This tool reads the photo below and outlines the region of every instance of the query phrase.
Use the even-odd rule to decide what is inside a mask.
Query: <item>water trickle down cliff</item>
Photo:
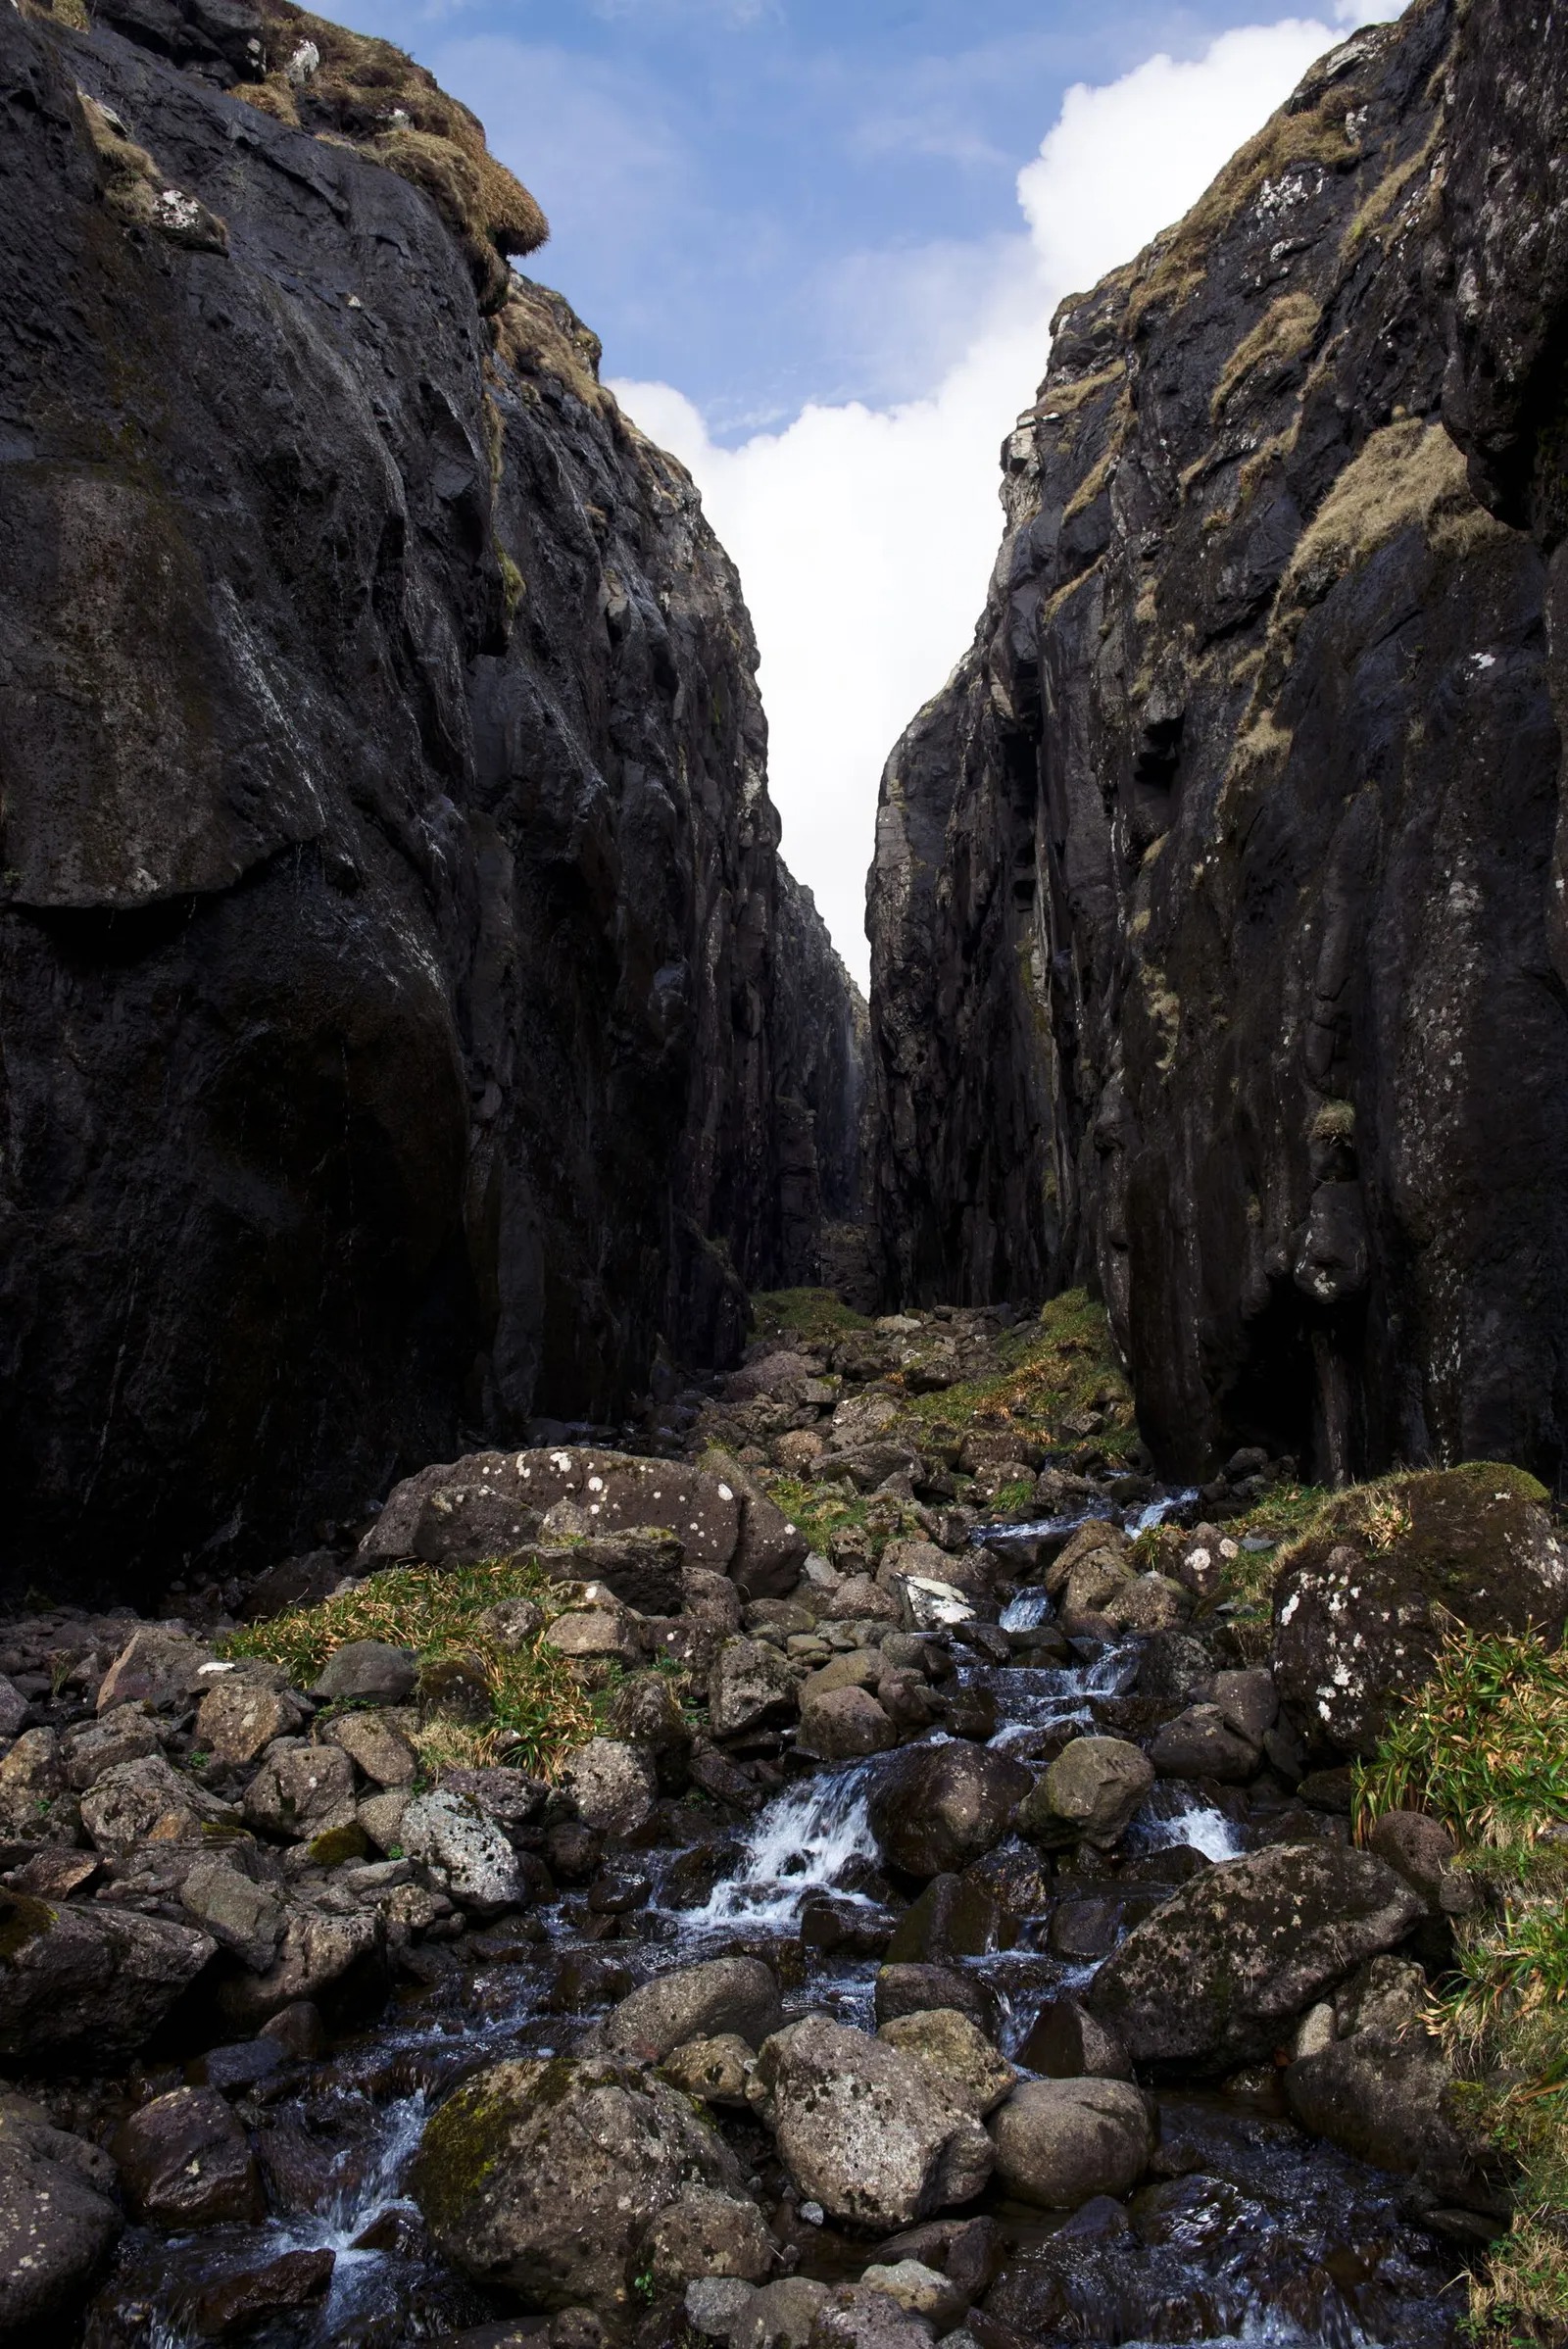
[[[545,234],[537,206],[486,151],[480,126],[399,53],[270,0],[108,0],[96,9],[0,9],[0,167],[8,230],[0,328],[0,1460],[12,1576],[116,1580],[200,1544],[292,1540],[378,1494],[393,1468],[451,1453],[460,1427],[507,1437],[533,1413],[605,1414],[639,1391],[659,1339],[692,1361],[732,1357],[743,1332],[743,1286],[811,1270],[821,1221],[856,1191],[856,1001],[820,923],[779,862],[753,640],[738,582],[682,469],[644,439],[597,379],[598,344],[560,298],[506,267]]]
[[[1089,1278],[1108,1299],[1151,1441],[1170,1467],[1199,1467],[1239,1435],[1296,1449],[1323,1475],[1436,1457],[1510,1456],[1555,1475],[1568,1423],[1568,998],[1549,917],[1561,751],[1544,622],[1545,560],[1563,533],[1561,392],[1568,243],[1549,158],[1563,146],[1565,41],[1539,73],[1540,27],[1420,0],[1396,24],[1360,32],[1322,61],[1179,226],[1058,316],[1047,381],[1004,450],[1006,532],[974,648],[888,762],[871,882],[875,1207],[886,1290],[901,1297],[1022,1297]],[[1473,481],[1443,417],[1450,340],[1448,417],[1477,455]],[[1510,81],[1494,61],[1526,43]]]

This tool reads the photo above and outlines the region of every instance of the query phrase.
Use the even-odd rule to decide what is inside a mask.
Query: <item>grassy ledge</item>
[[[1446,1644],[1432,1678],[1406,1704],[1373,1761],[1355,1773],[1358,1833],[1388,1807],[1417,1808],[1439,1817],[1451,1830],[1484,1896],[1476,1912],[1457,1927],[1458,1965],[1439,1992],[1432,2022],[1461,2075],[1459,2093],[1469,2113],[1517,2167],[1516,2211],[1511,2227],[1473,2284],[1470,2331],[1491,2349],[1568,2341],[1568,1659],[1537,1638],[1463,1634]]]
[[[351,1640],[378,1640],[414,1651],[422,1668],[448,1662],[476,1666],[491,1699],[489,1718],[474,1723],[432,1708],[413,1737],[425,1768],[505,1763],[553,1779],[567,1755],[595,1733],[607,1688],[595,1703],[565,1661],[538,1636],[515,1650],[487,1636],[479,1618],[504,1599],[526,1598],[538,1605],[547,1623],[572,1603],[571,1594],[524,1555],[466,1566],[399,1565],[373,1575],[353,1589],[228,1636],[220,1650],[228,1658],[259,1657],[281,1666],[299,1688],[312,1687],[332,1651]]]

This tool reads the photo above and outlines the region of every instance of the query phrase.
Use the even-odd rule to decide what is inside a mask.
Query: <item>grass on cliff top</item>
[[[1457,2097],[1465,2119],[1489,2134],[1516,2171],[1514,2222],[1472,2283],[1471,2330],[1494,2349],[1568,2340],[1568,1658],[1539,1638],[1463,1633],[1445,1645],[1431,1679],[1404,1704],[1372,1762],[1356,1770],[1357,1832],[1390,1806],[1426,1810],[1448,1825],[1483,1894],[1477,1909],[1457,1925],[1457,1968],[1440,1989],[1433,2022],[1462,2076]]]
[[[498,1601],[524,1596],[539,1605],[547,1620],[564,1609],[564,1594],[532,1560],[517,1558],[458,1567],[397,1566],[373,1575],[353,1589],[229,1635],[220,1645],[226,1657],[257,1656],[284,1667],[297,1687],[311,1688],[333,1650],[349,1641],[377,1640],[414,1651],[422,1666],[449,1661],[477,1662],[490,1695],[490,1718],[473,1724],[434,1711],[413,1737],[426,1765],[483,1766],[502,1760],[548,1780],[598,1726],[594,1705],[565,1661],[538,1638],[514,1652],[479,1631],[478,1618]]]

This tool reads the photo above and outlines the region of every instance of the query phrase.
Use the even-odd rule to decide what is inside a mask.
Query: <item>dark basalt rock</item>
[[[267,58],[303,19],[219,0],[115,0],[84,35],[35,11],[0,22],[0,197],[8,223],[0,303],[0,723],[7,760],[0,863],[0,1051],[10,1146],[0,1179],[0,1478],[8,1496],[6,1570],[18,1590],[115,1573],[120,1597],[177,1552],[255,1564],[362,1515],[399,1470],[459,1452],[458,1426],[515,1443],[535,1410],[601,1421],[645,1392],[656,1351],[718,1364],[740,1353],[743,1285],[802,1271],[823,1214],[851,1211],[860,1010],[811,905],[780,866],[751,633],[737,583],[683,470],[646,442],[596,379],[597,344],[559,298],[503,266],[543,232],[527,195],[479,151],[480,208],[469,220],[446,183],[354,105],[333,43],[317,88],[227,97],[263,19]],[[392,63],[455,133],[477,132],[407,61]],[[197,249],[153,182],[216,224]]]
[[[1421,1898],[1387,1866],[1367,1853],[1320,1845],[1283,1844],[1214,1868],[1176,1893],[1120,1943],[1085,1992],[1084,2005],[1115,2033],[1136,2065],[1179,2066],[1212,2075],[1273,2055],[1298,2014],[1364,1959],[1396,1947],[1422,1915]]]
[[[1563,712],[1564,349],[1568,347],[1568,219],[1556,171],[1568,110],[1563,22],[1426,0],[1330,53],[1181,224],[1058,316],[1049,376],[1004,451],[1007,535],[973,650],[894,752],[884,779],[869,902],[873,948],[874,1203],[886,1289],[905,1299],[1024,1297],[1086,1280],[1102,1290],[1135,1382],[1145,1433],[1166,1468],[1208,1469],[1240,1440],[1294,1453],[1324,1477],[1431,1458],[1512,1457],[1551,1482],[1564,1449],[1568,1390],[1557,1335],[1568,1303],[1568,1000],[1555,877]]]

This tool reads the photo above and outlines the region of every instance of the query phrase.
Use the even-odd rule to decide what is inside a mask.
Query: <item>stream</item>
[[[866,1798],[882,1757],[835,1768],[809,1765],[748,1824],[683,1854],[663,1848],[625,1855],[649,1880],[647,1903],[608,1919],[590,1914],[580,1891],[443,1947],[426,1982],[410,1984],[380,2023],[313,2065],[292,2064],[244,2094],[236,2107],[257,2143],[273,2215],[260,2227],[227,2227],[171,2240],[133,2231],[87,2318],[86,2349],[197,2349],[215,2333],[188,2319],[194,2298],[290,2253],[332,2254],[327,2296],[244,2334],[265,2349],[390,2349],[513,2315],[434,2257],[403,2183],[428,2111],[467,2073],[502,2056],[568,2052],[609,2006],[649,1974],[740,1948],[776,1965],[791,2017],[811,2007],[874,2030],[874,1982],[888,1923]],[[1404,2216],[1405,2182],[1373,2172],[1295,2129],[1269,2074],[1216,2090],[1161,2093],[1159,2144],[1150,2180],[1123,2205],[1101,2198],[1065,2219],[986,2196],[1010,2248],[984,2305],[989,2316],[1040,2344],[1237,2343],[1251,2349],[1434,2349],[1452,2340],[1465,2303],[1455,2251]],[[1280,1808],[1227,1793],[1219,1803],[1161,1783],[1137,1818],[1115,1862],[1088,1852],[1054,1879],[1017,1842],[979,1864],[997,1899],[985,1947],[941,1958],[975,1976],[994,2003],[998,2041],[1015,2063],[1046,2001],[1083,1986],[1117,1939],[1191,1874],[1277,1838],[1288,1826]],[[1137,1642],[1059,1666],[962,1664],[960,1683],[996,1710],[995,1742],[1024,1752],[1062,1722],[1114,1730],[1140,1666]],[[875,2248],[803,2213],[760,2126],[744,2115],[724,2121],[784,2249],[784,2265],[830,2282],[857,2275]],[[1013,1630],[1051,1622],[1045,1591],[1026,1588],[1013,1597],[1003,1621]]]

